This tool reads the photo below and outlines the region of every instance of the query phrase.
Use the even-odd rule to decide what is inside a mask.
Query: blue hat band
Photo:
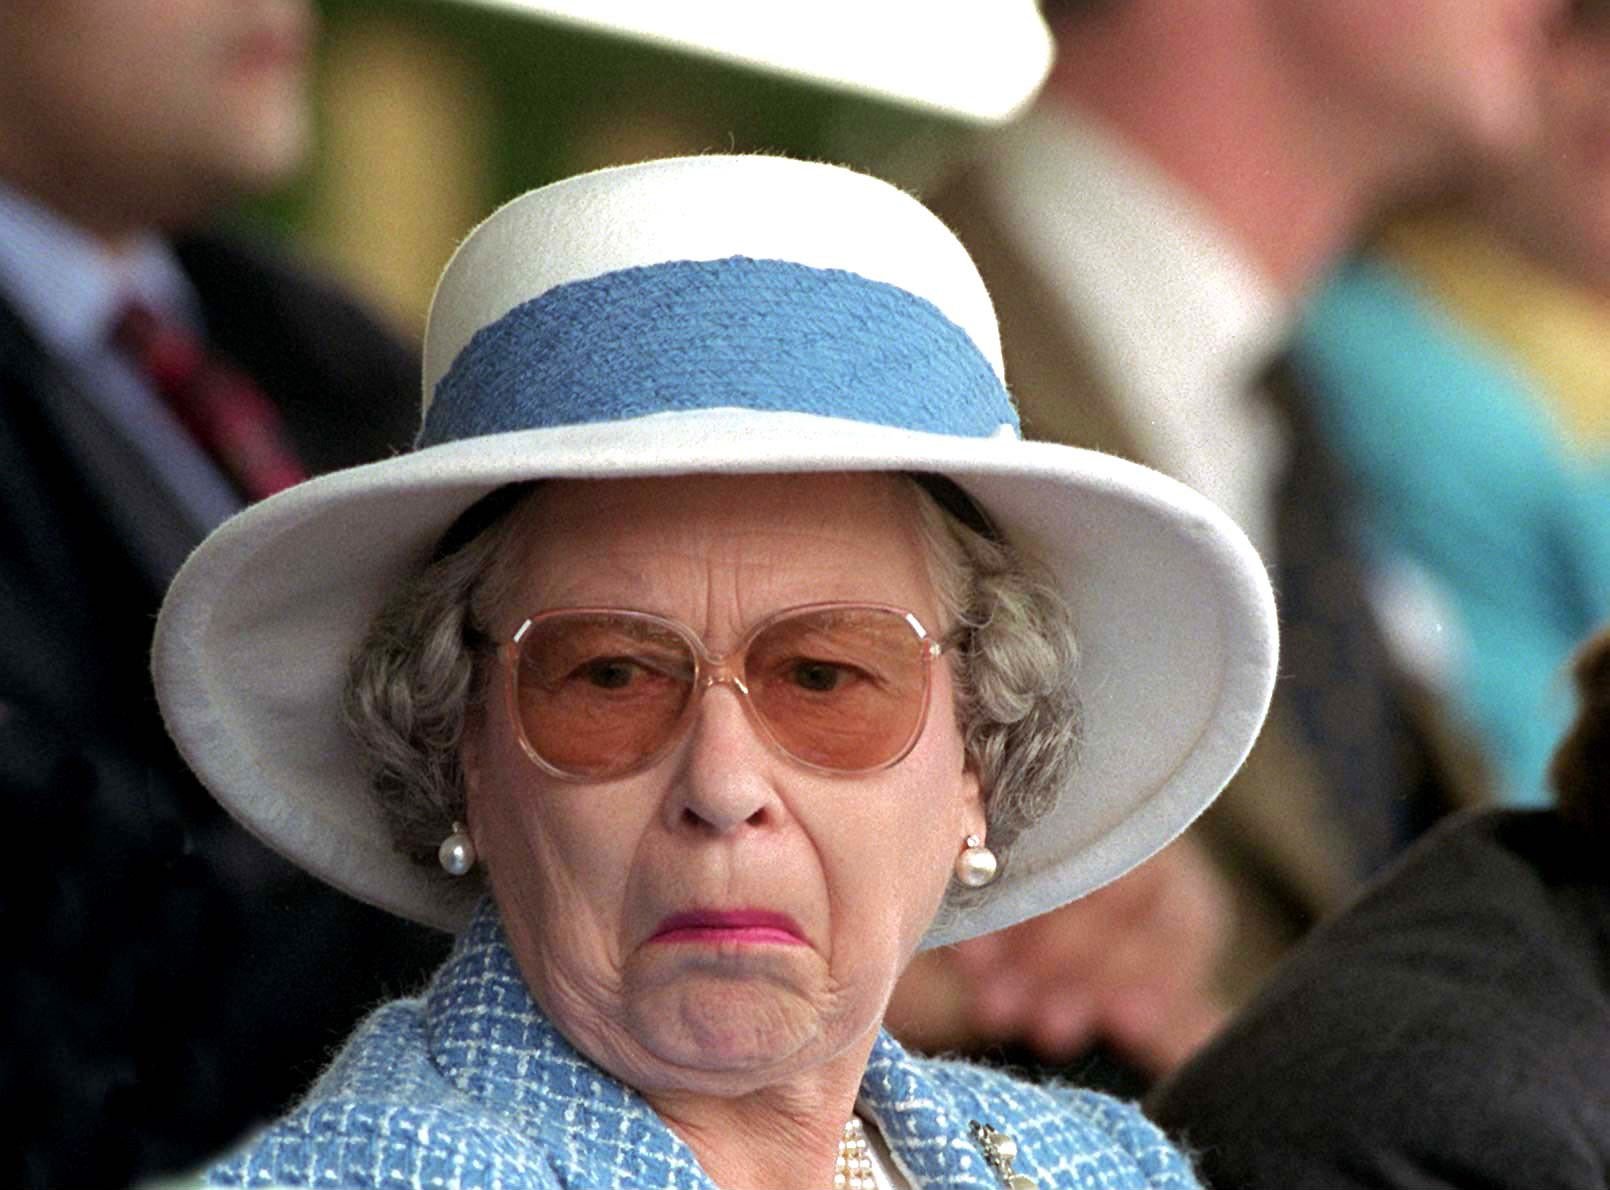
[[[680,261],[630,268],[554,287],[477,331],[438,383],[416,445],[422,447],[500,432],[614,421],[667,412],[736,407],[761,411],[800,412],[951,435],[985,438],[1019,421],[1003,385],[969,336],[934,305],[904,290],[844,271],[812,268],[792,262],[735,257],[716,261]]]

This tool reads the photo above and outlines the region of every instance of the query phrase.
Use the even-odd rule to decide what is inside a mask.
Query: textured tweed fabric
[[[642,1098],[582,1057],[538,1010],[525,989],[493,908],[485,904],[422,999],[396,1001],[378,1010],[360,1029],[298,1108],[209,1173],[209,1184],[224,1186],[360,1187],[390,1190],[546,1190],[550,1188],[714,1188],[689,1149],[663,1124]],[[884,1033],[876,1041],[861,1088],[860,1109],[877,1123],[902,1171],[914,1186],[995,1189],[1001,1184],[968,1132],[968,1120],[978,1120],[1014,1137],[1020,1146],[1014,1169],[1035,1178],[1041,1186],[1117,1190],[1198,1186],[1184,1159],[1134,1108],[1093,1093],[1067,1088],[1039,1088],[966,1064],[915,1059]]]

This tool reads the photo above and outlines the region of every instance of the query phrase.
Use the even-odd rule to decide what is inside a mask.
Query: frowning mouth
[[[660,922],[650,940],[655,943],[720,945],[725,944],[764,944],[803,945],[805,940],[799,925],[787,914],[755,909],[733,910],[692,910],[669,915]]]

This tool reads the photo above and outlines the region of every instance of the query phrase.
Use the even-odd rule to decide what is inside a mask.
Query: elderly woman
[[[426,1187],[1194,1186],[1188,1165],[1134,1109],[1069,1087],[1034,1088],[976,1067],[913,1059],[879,1028],[894,982],[915,952],[1025,919],[1115,878],[1180,832],[1236,768],[1261,722],[1273,673],[1272,607],[1259,560],[1218,512],[1173,482],[1106,456],[1019,441],[987,297],[965,253],[937,220],[907,195],[858,173],[781,159],[707,157],[604,171],[533,192],[499,210],[460,247],[438,288],[427,333],[425,422],[414,454],[307,483],[247,511],[208,540],[176,582],[160,622],[155,671],[170,730],[217,796],[274,846],[353,895],[462,934],[452,957],[420,998],[385,1005],[358,1031],[300,1106],[210,1173],[214,1184]]]

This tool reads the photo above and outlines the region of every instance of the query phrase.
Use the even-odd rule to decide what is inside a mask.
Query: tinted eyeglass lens
[[[919,726],[925,709],[926,643],[903,616],[886,610],[853,608],[806,612],[770,623],[752,640],[746,655],[744,673],[753,706],[784,751],[807,763],[830,770],[859,771],[879,767],[905,752]]]
[[[521,642],[515,690],[517,711],[528,745],[554,768],[574,776],[600,779],[628,771],[661,748],[674,732],[693,689],[696,659],[687,641],[669,626],[656,620],[617,614],[574,613],[534,621]]]
[[[531,622],[520,641],[515,683],[515,709],[528,746],[549,766],[575,778],[604,779],[633,771],[661,751],[679,730],[694,692],[697,664],[694,645],[667,621],[635,613],[578,611],[542,616]],[[879,608],[831,607],[786,615],[764,626],[747,645],[741,670],[751,707],[783,751],[808,764],[834,771],[854,772],[875,769],[902,756],[920,727],[925,710],[928,643],[902,613]]]

